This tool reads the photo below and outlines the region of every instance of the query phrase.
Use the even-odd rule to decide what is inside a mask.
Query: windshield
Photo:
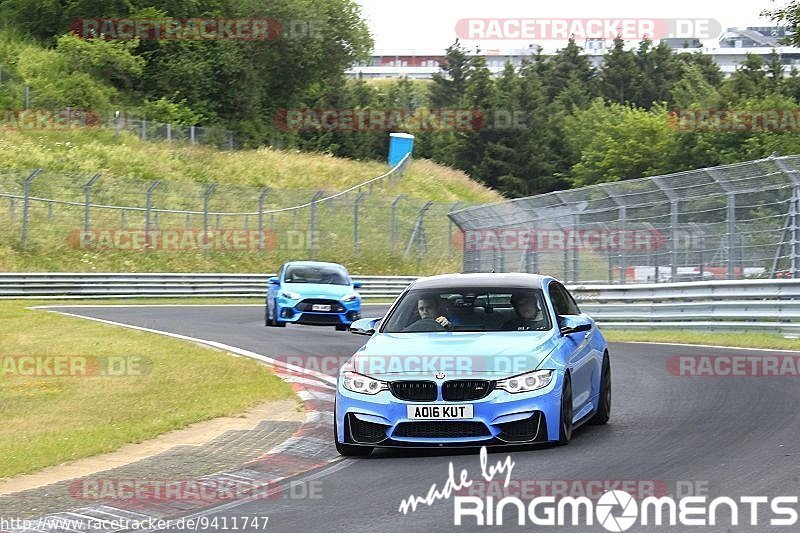
[[[291,283],[309,283],[320,284],[349,285],[350,283],[347,273],[341,268],[330,266],[297,265],[287,267],[284,277],[284,282]]]
[[[387,318],[385,326],[381,331],[389,333],[453,331],[545,331],[550,329],[550,322],[541,290],[516,288],[450,288],[437,290],[412,290],[406,293],[398,305]]]

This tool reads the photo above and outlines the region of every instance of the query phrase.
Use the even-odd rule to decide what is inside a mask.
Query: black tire
[[[273,315],[274,315],[272,319],[270,319],[269,314],[269,304],[267,304],[266,318],[265,320],[267,326],[278,327],[285,327],[287,323],[282,322],[277,319],[277,306],[274,306]]]
[[[343,324],[339,324],[341,325],[336,325],[334,326],[337,332],[338,331],[346,331],[349,329],[349,325]]]
[[[602,425],[607,423],[610,417],[611,409],[611,370],[609,357],[607,353],[603,359],[601,377],[601,382],[598,399],[599,403],[597,411],[587,423],[594,425]]]
[[[334,405],[334,440],[336,449],[339,454],[346,457],[367,457],[372,451],[374,447],[346,444],[338,442],[338,433],[336,419],[336,410]]]
[[[268,302],[265,306],[265,326],[268,327],[272,326],[272,322],[269,315],[269,306]]]
[[[562,388],[560,416],[559,423],[559,437],[558,444],[563,445],[568,444],[572,436],[573,426],[572,422],[573,410],[573,402],[571,384],[571,378],[569,373],[565,373],[564,383]]]

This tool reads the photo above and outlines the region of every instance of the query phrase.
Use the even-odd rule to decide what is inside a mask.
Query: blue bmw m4
[[[361,296],[356,290],[362,283],[352,281],[345,267],[335,263],[308,261],[294,261],[282,265],[277,276],[270,278],[266,296],[265,326],[284,327],[287,323],[334,326],[338,330],[346,330],[351,323],[360,318]]]
[[[453,274],[417,279],[397,298],[384,317],[355,321],[349,331],[371,337],[339,370],[334,412],[335,445],[339,453],[346,456],[366,456],[376,447],[474,446],[524,444],[546,442],[568,444],[574,429],[585,423],[604,424],[609,420],[611,405],[611,369],[607,343],[592,319],[581,311],[568,290],[553,277],[530,274]]]

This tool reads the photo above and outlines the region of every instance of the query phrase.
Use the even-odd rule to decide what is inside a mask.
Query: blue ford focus
[[[288,323],[333,326],[338,330],[346,330],[351,323],[360,318],[361,297],[356,290],[362,283],[352,281],[346,268],[336,263],[305,261],[296,261],[284,264],[280,269],[277,276],[270,278],[266,297],[265,322],[266,326],[283,327]]]
[[[524,444],[542,442],[568,443],[575,428],[585,423],[604,424],[609,420],[611,405],[611,369],[607,344],[593,320],[581,311],[566,287],[552,277],[529,274],[453,274],[419,279],[410,285],[396,300],[382,319],[361,319],[350,326],[350,332],[371,336],[339,371],[334,413],[336,446],[339,453],[348,456],[368,455],[375,447],[471,446]]]

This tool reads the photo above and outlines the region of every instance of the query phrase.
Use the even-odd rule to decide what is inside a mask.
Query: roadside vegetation
[[[116,450],[127,443],[137,443],[196,422],[234,415],[265,401],[292,398],[293,393],[289,385],[277,378],[264,366],[254,361],[172,338],[26,308],[43,302],[0,301],[0,321],[3,325],[0,348],[3,365],[0,369],[0,478],[32,472],[53,465]],[[65,356],[88,357],[87,371],[93,369],[93,357],[119,357],[116,368],[126,375],[102,376],[56,376],[44,377],[19,375],[19,370],[26,371],[28,367],[19,365],[19,356]]]
[[[268,233],[265,249],[206,251],[198,248],[173,251],[82,248],[70,237],[83,228],[84,185],[96,172],[102,175],[92,188],[92,204],[144,207],[146,190],[156,179],[162,182],[153,194],[152,207],[189,210],[202,213],[191,215],[160,213],[152,218],[153,229],[202,231],[206,222],[202,215],[205,189],[211,184],[218,185],[209,202],[209,211],[257,212],[260,192],[266,188],[264,211],[307,204],[316,193],[330,195],[388,172],[386,163],[353,161],[328,155],[266,148],[227,152],[208,147],[179,144],[144,142],[128,134],[117,136],[109,130],[56,133],[0,131],[0,192],[21,195],[23,178],[34,168],[46,169],[32,183],[31,196],[73,201],[75,206],[31,202],[27,246],[21,246],[23,201],[0,198],[0,271],[271,272],[286,260],[310,257],[311,208],[266,214],[262,225]],[[458,171],[424,160],[413,160],[401,177],[386,178],[367,188],[359,203],[359,249],[355,250],[355,204],[360,190],[319,204],[315,229],[319,246],[316,259],[342,262],[355,274],[429,274],[457,271],[461,269],[461,242],[446,216],[448,209],[501,200],[501,196]],[[146,217],[142,211],[131,210],[91,209],[91,227],[101,230],[144,229]],[[209,229],[256,230],[259,217],[252,215],[211,218],[208,222]],[[418,212],[429,201],[433,202],[425,221],[426,253],[420,254],[419,239],[412,239]],[[396,236],[392,243],[391,224],[392,204],[396,201]]]
[[[232,130],[238,146],[254,148],[264,146],[323,153],[364,161],[385,160],[388,131],[408,131],[417,135],[415,156],[460,169],[478,181],[509,196],[521,196],[610,181],[623,180],[766,157],[775,152],[785,155],[800,152],[800,138],[794,112],[800,101],[800,70],[786,65],[776,50],[769,58],[751,55],[727,78],[709,56],[645,39],[635,44],[618,39],[610,43],[602,65],[595,68],[574,39],[554,54],[533,53],[520,67],[507,64],[500,76],[494,76],[486,62],[456,40],[432,80],[352,80],[344,72],[358,62],[368,62],[373,42],[358,4],[352,0],[263,0],[200,0],[171,4],[138,0],[101,5],[91,0],[0,0],[0,14],[7,23],[0,33],[0,106],[20,110],[27,94],[31,108],[92,110],[104,117],[114,112],[183,126],[198,125]],[[316,33],[261,40],[107,39],[73,33],[72,21],[83,18],[201,18],[211,13],[216,17],[269,17],[284,21],[314,21]],[[440,116],[444,110],[473,112],[470,127],[439,126],[410,119],[359,129],[326,127],[314,110],[375,111],[379,114],[393,110],[405,117]],[[773,13],[792,29],[799,25],[795,1]],[[734,128],[726,111],[749,116]],[[291,110],[310,120],[286,122]],[[761,120],[764,111],[781,114],[777,121]],[[794,31],[791,44],[800,44],[800,32]]]
[[[650,342],[723,346],[747,348],[775,349],[800,351],[800,338],[787,338],[782,335],[775,333],[705,331],[686,329],[688,330],[632,330],[622,331],[609,328],[604,328],[603,334],[609,342]]]

